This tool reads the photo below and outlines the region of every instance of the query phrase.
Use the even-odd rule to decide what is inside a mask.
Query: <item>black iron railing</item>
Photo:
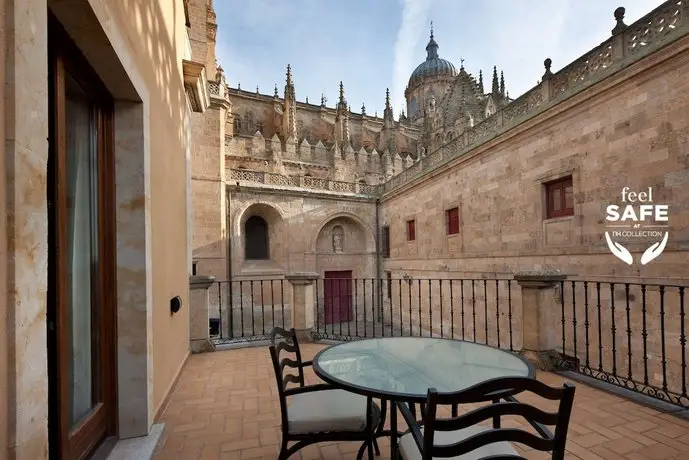
[[[474,341],[512,350],[519,350],[521,343],[521,310],[515,308],[515,298],[520,292],[512,279],[381,279],[369,278],[361,279],[320,279],[316,284],[315,336],[320,339],[341,340],[395,336],[418,336],[451,338]]]
[[[267,340],[274,326],[285,328],[291,328],[291,308],[289,300],[291,286],[289,282],[283,279],[260,279],[258,280],[226,281],[217,281],[211,288],[209,294],[209,330],[211,339],[216,343],[229,343],[243,341]]]
[[[539,334],[545,334],[559,353],[555,358],[557,368],[576,372],[689,409],[687,361],[687,293],[689,286],[579,280],[571,278],[559,284],[553,324],[541,324]],[[522,290],[513,279],[478,278],[472,279],[427,279],[325,278],[315,282],[314,338],[344,341],[366,338],[400,336],[440,337],[474,341],[517,352],[522,349]],[[292,285],[284,279],[215,282],[210,291],[209,319],[211,337],[217,343],[266,340],[274,326],[292,328],[290,297]]]
[[[687,337],[686,296],[689,286],[568,280],[561,282],[559,295],[561,305],[559,335],[562,356],[556,360],[559,367],[570,370],[680,406],[689,407],[689,396],[687,392]]]

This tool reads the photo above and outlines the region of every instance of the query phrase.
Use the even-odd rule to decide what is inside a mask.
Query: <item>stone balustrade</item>
[[[340,194],[354,194],[372,196],[378,196],[380,185],[375,185],[343,181],[307,176],[288,176],[276,173],[243,169],[230,170],[229,180],[233,182],[237,181],[258,184],[263,184],[269,186],[302,188],[312,190],[334,192]]]

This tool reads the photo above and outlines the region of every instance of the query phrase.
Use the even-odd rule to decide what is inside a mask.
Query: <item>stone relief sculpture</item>
[[[342,226],[337,225],[332,228],[332,244],[334,253],[340,253],[344,252],[343,245],[344,247],[344,232]]]

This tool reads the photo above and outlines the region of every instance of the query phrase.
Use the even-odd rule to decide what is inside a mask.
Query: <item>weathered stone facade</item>
[[[609,40],[554,74],[547,58],[541,83],[516,100],[510,100],[495,68],[491,92],[484,94],[483,81],[446,63],[436,63],[410,78],[407,96],[409,116],[396,121],[388,108],[382,119],[349,112],[343,93],[335,109],[294,101],[294,82],[290,74],[282,97],[262,95],[238,89],[227,89],[229,109],[221,153],[207,152],[220,169],[211,171],[225,186],[226,211],[213,201],[195,203],[195,209],[227,224],[228,248],[215,259],[205,257],[201,246],[194,246],[201,272],[241,280],[281,278],[288,272],[314,272],[323,277],[326,271],[352,270],[352,277],[381,279],[365,308],[369,316],[382,299],[384,323],[404,330],[412,326],[438,334],[440,327],[480,341],[521,346],[521,298],[513,274],[533,270],[559,270],[571,279],[620,282],[613,292],[605,286],[596,301],[602,312],[601,321],[587,320],[608,335],[586,339],[591,349],[601,348],[601,358],[609,367],[613,353],[643,355],[641,346],[648,347],[649,380],[659,384],[661,363],[667,364],[667,378],[676,381],[680,371],[679,297],[669,288],[666,304],[661,302],[658,287],[630,286],[630,297],[625,294],[624,283],[687,283],[689,236],[689,85],[684,77],[689,71],[689,6],[684,2],[667,2],[636,23],[625,26],[623,9],[615,10],[616,23]],[[612,255],[605,238],[607,205],[621,203],[622,188],[637,192],[652,189],[654,204],[669,204],[668,236],[663,255],[647,265],[638,264],[640,255],[661,238],[616,238],[634,257],[630,266]],[[269,258],[259,261],[245,260],[245,221],[253,215],[263,218],[269,229]],[[547,183],[571,175],[573,215],[550,217],[547,213]],[[556,288],[572,305],[561,320],[583,337],[585,307],[583,286]],[[459,232],[447,234],[446,210],[459,209]],[[670,319],[662,331],[671,338],[661,352],[659,337],[661,311]],[[385,227],[389,228],[389,257],[382,257]],[[413,219],[415,238],[409,242],[407,224]],[[439,59],[431,37],[429,60]],[[595,282],[587,287],[589,297],[596,291]],[[575,353],[583,361],[583,346]],[[642,326],[647,338],[638,339]],[[628,305],[629,327],[625,324]]]
[[[211,89],[218,106],[199,117],[194,158],[195,255],[204,271],[223,278],[264,270],[274,274],[292,270],[317,270],[320,256],[312,244],[327,219],[349,205],[352,217],[375,236],[382,225],[390,225],[391,257],[383,262],[386,269],[397,273],[412,271],[509,273],[524,268],[555,266],[577,274],[598,273],[608,276],[660,276],[664,269],[683,270],[687,215],[682,200],[687,192],[685,104],[686,85],[681,76],[686,26],[672,8],[686,10],[685,4],[665,4],[650,16],[676,22],[674,29],[658,29],[654,39],[638,37],[648,19],[628,27],[623,22],[623,11],[615,11],[618,22],[610,40],[555,75],[548,59],[542,83],[514,102],[507,97],[503,79],[494,71],[491,93],[483,94],[483,82],[439,58],[433,34],[427,48],[429,58],[414,71],[407,92],[408,104],[422,99],[421,88],[438,101],[434,107],[395,122],[388,102],[383,119],[349,111],[342,84],[335,108],[296,101],[295,80],[289,67],[282,96],[227,88],[221,68]],[[603,219],[605,204],[616,203],[622,187],[655,189],[655,202],[673,203],[670,219],[672,234],[663,258],[645,267],[622,265],[605,246]],[[243,218],[259,205],[281,230],[271,227],[271,259],[259,266],[242,262]],[[544,219],[543,183],[569,174],[574,178],[575,214],[566,218]],[[447,237],[442,213],[454,205],[460,208],[460,233]],[[416,218],[417,240],[406,243],[404,221]],[[379,202],[380,222],[375,222],[376,198]],[[426,155],[424,137],[433,140]],[[472,123],[457,124],[466,115]],[[374,252],[375,243],[363,245]],[[229,251],[224,241],[233,241]],[[426,126],[434,110],[433,123]]]

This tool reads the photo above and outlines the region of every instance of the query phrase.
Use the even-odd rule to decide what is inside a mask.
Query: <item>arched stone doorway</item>
[[[317,321],[326,328],[332,328],[352,330],[357,327],[366,327],[362,322],[366,318],[373,319],[373,306],[375,287],[373,279],[375,278],[375,253],[374,240],[369,230],[356,217],[347,215],[338,215],[330,218],[320,229],[315,242],[316,270],[321,277],[317,291],[318,302]]]

